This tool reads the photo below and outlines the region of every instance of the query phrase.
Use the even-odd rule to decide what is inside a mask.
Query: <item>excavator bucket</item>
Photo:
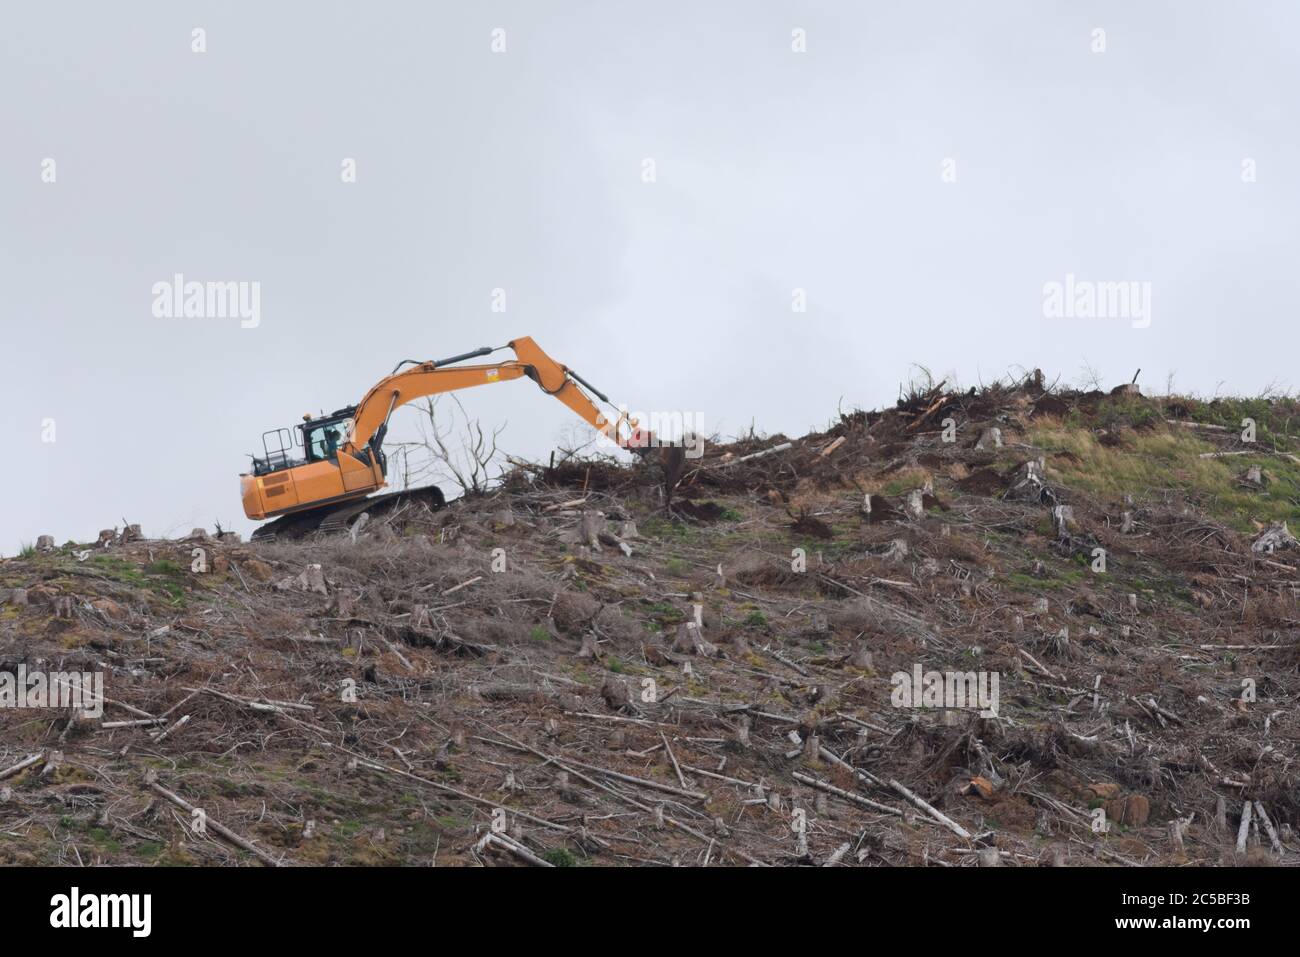
[[[661,469],[666,502],[671,503],[673,493],[685,470],[686,458],[686,450],[683,446],[662,447],[658,449],[658,463]]]

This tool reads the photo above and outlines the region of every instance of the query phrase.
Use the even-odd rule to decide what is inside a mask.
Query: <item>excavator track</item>
[[[374,519],[407,504],[420,503],[435,511],[446,505],[445,496],[437,486],[427,486],[422,488],[399,491],[288,514],[260,526],[252,534],[251,541],[290,540],[300,539],[315,533],[346,532],[355,520],[364,512]]]

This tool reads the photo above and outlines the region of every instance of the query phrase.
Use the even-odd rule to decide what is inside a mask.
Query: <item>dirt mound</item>
[[[1007,487],[1007,483],[1003,476],[991,468],[980,468],[970,473],[956,482],[956,486],[965,494],[983,496],[992,496],[1001,492]]]

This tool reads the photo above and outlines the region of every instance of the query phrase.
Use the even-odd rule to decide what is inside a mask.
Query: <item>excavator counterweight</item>
[[[438,361],[405,360],[371,388],[357,405],[345,407],[319,419],[305,416],[294,437],[287,428],[263,434],[264,458],[253,457],[252,471],[241,475],[241,494],[246,516],[253,520],[278,519],[256,531],[254,538],[300,534],[316,528],[344,527],[363,510],[388,508],[407,500],[421,500],[435,507],[445,504],[438,488],[417,489],[377,496],[371,494],[386,485],[387,459],[382,448],[390,417],[397,407],[421,398],[526,376],[624,449],[644,453],[653,445],[652,437],[623,413],[609,421],[579,383],[606,403],[607,398],[566,367],[552,360],[531,338],[522,337],[507,344],[517,358],[499,363],[460,365],[465,360],[486,356],[499,350],[486,347]],[[294,453],[300,444],[302,458]]]

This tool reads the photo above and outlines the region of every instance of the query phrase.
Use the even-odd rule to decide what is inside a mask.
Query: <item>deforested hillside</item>
[[[1300,509],[1300,407],[1293,400],[1199,400],[1048,390],[1038,377],[978,391],[917,390],[886,411],[842,413],[825,432],[706,443],[670,494],[646,468],[597,459],[515,469],[494,491],[432,511],[421,505],[309,540],[248,543],[202,530],[183,540],[153,540],[133,526],[65,546],[45,540],[0,563],[0,674],[102,674],[103,714],[24,704],[15,678],[0,695],[0,863],[260,864],[1001,866],[1296,863],[1300,808],[1296,772],[1300,551],[1290,529]]]

